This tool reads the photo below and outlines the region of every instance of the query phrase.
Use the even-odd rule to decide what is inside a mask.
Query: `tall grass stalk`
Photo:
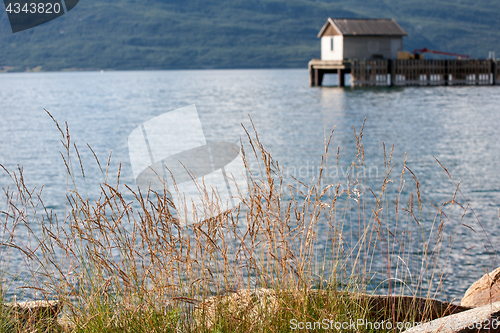
[[[162,332],[209,331],[214,332],[290,331],[292,321],[313,322],[325,319],[340,322],[355,318],[369,320],[373,315],[366,304],[351,297],[354,293],[386,293],[397,295],[435,297],[442,286],[444,273],[437,267],[442,257],[441,248],[451,248],[454,240],[442,238],[442,227],[447,218],[439,208],[429,228],[425,226],[424,203],[419,182],[404,161],[400,176],[394,174],[393,147],[387,158],[384,144],[384,176],[379,189],[369,189],[361,170],[366,166],[362,140],[364,124],[359,134],[354,130],[356,149],[344,187],[339,183],[331,183],[328,174],[328,165],[339,164],[340,146],[331,159],[329,148],[333,132],[327,139],[318,178],[309,184],[296,180],[289,184],[283,169],[264,148],[255,131],[247,133],[250,150],[242,152],[247,171],[249,193],[240,193],[240,207],[210,219],[186,226],[179,222],[167,189],[160,192],[120,183],[121,164],[116,179],[108,181],[110,159],[104,167],[95,158],[104,177],[98,198],[89,198],[86,188],[78,188],[76,180],[86,176],[77,146],[72,143],[68,128],[63,129],[55,122],[60,132],[64,149],[61,154],[68,175],[67,214],[61,219],[44,206],[40,191],[26,187],[21,168],[15,172],[7,171],[15,187],[6,190],[7,208],[3,213],[3,251],[15,251],[24,260],[27,272],[26,287],[38,292],[41,299],[61,299],[65,306],[64,314],[71,324],[57,329],[78,332]],[[205,306],[209,297],[263,287],[272,290],[277,302],[260,309],[258,315],[246,308],[234,312],[222,297],[209,312]],[[401,314],[397,306],[392,306],[392,321],[402,317],[409,322],[422,313],[420,309]],[[257,176],[249,166],[248,158],[259,160],[262,172]],[[422,249],[414,248],[418,237],[422,238]],[[0,325],[5,325],[4,317],[0,317]],[[76,153],[78,165],[72,162]],[[395,189],[394,178],[399,183]]]

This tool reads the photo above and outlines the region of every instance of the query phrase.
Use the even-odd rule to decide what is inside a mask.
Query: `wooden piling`
[[[494,84],[499,85],[500,83],[500,65],[497,61],[493,61],[494,75]]]
[[[317,86],[321,86],[323,80],[324,74],[331,73],[335,73],[339,74],[339,86],[345,86],[344,74],[350,73],[350,61],[326,61],[314,59],[309,62],[309,83],[311,87]]]
[[[338,79],[338,86],[341,87],[345,87],[345,71],[341,69],[337,69]]]

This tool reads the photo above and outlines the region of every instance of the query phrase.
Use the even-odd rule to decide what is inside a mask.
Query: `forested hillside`
[[[308,59],[319,56],[319,42],[316,35],[328,17],[342,17],[395,18],[410,36],[404,39],[405,50],[424,47],[459,53],[469,54],[474,57],[485,58],[490,50],[500,51],[497,44],[500,40],[500,2],[489,0],[478,1],[466,0],[343,0],[337,1],[323,0],[145,0],[81,0],[76,8],[59,18],[38,27],[13,34],[3,4],[0,16],[0,66],[12,66],[11,70],[24,70],[42,66],[41,70],[84,69],[160,69],[221,68],[273,68],[306,67]]]

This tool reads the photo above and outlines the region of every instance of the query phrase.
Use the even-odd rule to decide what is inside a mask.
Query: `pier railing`
[[[361,60],[352,62],[351,67],[351,74],[354,83],[354,79],[357,85],[364,86],[388,86],[388,77],[389,71],[388,64],[386,60]]]
[[[500,65],[497,65],[497,61],[489,59],[483,60],[378,60],[355,60],[345,61],[340,64],[329,63],[318,60],[314,60],[309,63],[311,86],[321,85],[323,74],[337,72],[339,76],[339,85],[343,87],[343,77],[345,73],[351,73],[353,86],[427,86],[450,85],[489,85],[500,84]]]
[[[357,86],[378,86],[383,85],[406,86],[460,85],[490,85],[494,84],[499,76],[498,67],[493,73],[494,64],[492,60],[380,60],[372,61],[361,60],[359,61],[353,61],[351,65],[352,85]],[[382,78],[385,74],[386,79]]]
[[[446,60],[397,60],[392,61],[393,69],[391,73],[394,77],[392,84],[398,86],[432,85],[445,85],[448,78],[447,65]],[[355,80],[352,81],[355,85]]]

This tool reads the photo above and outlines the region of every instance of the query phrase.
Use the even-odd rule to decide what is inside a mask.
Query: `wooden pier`
[[[350,73],[352,78],[352,86],[411,86],[474,85],[491,85],[500,84],[500,65],[497,65],[497,61],[489,59],[485,60],[384,60],[380,59],[366,60],[327,61],[314,59],[309,62],[310,86],[321,86],[324,74],[333,73],[338,74],[338,86],[345,87],[345,74]]]

